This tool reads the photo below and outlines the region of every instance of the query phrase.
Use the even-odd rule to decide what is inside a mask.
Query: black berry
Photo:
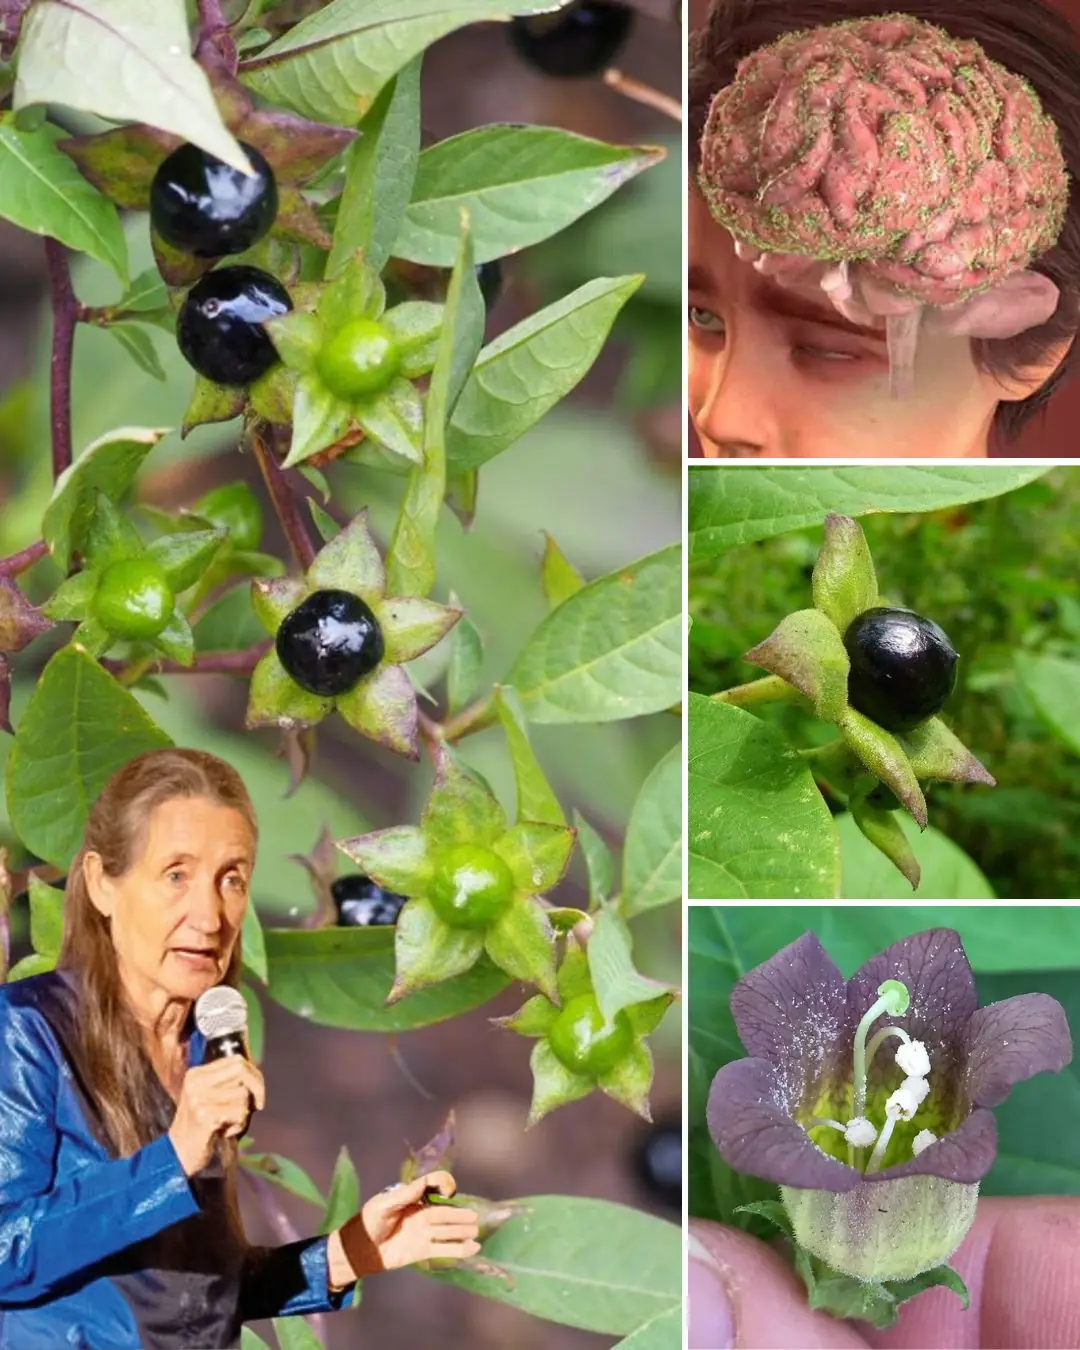
[[[385,890],[372,880],[361,874],[350,874],[332,881],[331,891],[339,916],[339,926],[375,926],[395,924],[406,900],[404,896]]]
[[[241,143],[256,173],[248,176],[190,142],[179,147],[160,164],[152,182],[150,198],[151,223],[160,237],[174,248],[198,257],[211,258],[244,252],[260,240],[270,228],[277,214],[278,196],[273,171],[261,153],[252,146]]]
[[[878,607],[859,613],[848,627],[843,640],[851,663],[848,688],[850,705],[892,733],[908,731],[940,710],[955,685],[957,654],[940,626],[911,611]]]
[[[476,269],[477,282],[486,307],[490,309],[501,296],[503,285],[503,275],[501,263],[497,258],[479,265]]]
[[[659,1121],[640,1137],[633,1154],[633,1169],[645,1190],[656,1203],[680,1213],[682,1206],[682,1123],[676,1116]]]
[[[262,325],[265,320],[281,315],[293,307],[286,288],[271,274],[250,266],[240,265],[210,271],[190,289],[180,310],[177,323],[177,340],[181,353],[199,374],[220,385],[245,385],[263,375],[278,359],[277,352]]]
[[[332,697],[346,693],[377,666],[384,653],[383,635],[372,611],[361,598],[345,590],[330,589],[315,591],[284,619],[276,634],[276,651],[281,664],[292,679],[306,691],[325,697]]]
[[[512,19],[510,31],[511,39],[519,55],[528,63],[546,75],[561,78],[585,77],[597,74],[607,67],[626,41],[633,24],[634,12],[628,5],[607,0],[581,0],[578,4],[555,15]]]

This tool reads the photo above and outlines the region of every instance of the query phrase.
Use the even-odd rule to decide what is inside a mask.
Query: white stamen
[[[898,1067],[910,1078],[925,1078],[930,1071],[930,1061],[924,1043],[913,1040],[898,1047],[895,1057]]]
[[[878,1133],[876,1128],[870,1120],[864,1117],[855,1117],[848,1122],[844,1132],[845,1138],[848,1143],[859,1148],[867,1147],[875,1143]]]
[[[913,1118],[925,1096],[921,1089],[925,1084],[925,1080],[915,1079],[906,1079],[903,1085],[888,1098],[885,1108],[887,1119],[908,1121]]]
[[[913,1156],[918,1156],[933,1143],[937,1141],[937,1137],[931,1130],[925,1129],[917,1134],[912,1143]]]
[[[929,1084],[925,1078],[912,1076],[905,1079],[901,1086],[902,1090],[909,1092],[915,1099],[920,1106],[929,1094]]]

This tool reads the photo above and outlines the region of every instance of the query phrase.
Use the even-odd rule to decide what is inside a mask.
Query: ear
[[[1074,333],[1049,349],[1047,355],[1037,363],[1025,366],[1012,374],[999,374],[983,377],[991,381],[995,397],[1002,402],[1022,401],[1039,391],[1055,373],[1067,356],[1076,338]]]
[[[84,879],[91,902],[101,915],[109,920],[113,917],[115,905],[115,896],[111,881],[105,872],[100,854],[89,850],[84,856],[82,865]]]

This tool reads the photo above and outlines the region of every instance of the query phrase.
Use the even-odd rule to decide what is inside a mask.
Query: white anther
[[[856,1147],[867,1147],[875,1143],[878,1135],[878,1131],[871,1121],[864,1117],[854,1117],[847,1124],[844,1131],[845,1141]]]
[[[917,1134],[912,1142],[912,1147],[913,1155],[917,1157],[926,1149],[937,1140],[937,1136],[930,1130],[924,1129]]]
[[[913,1118],[926,1094],[922,1089],[926,1088],[925,1080],[917,1079],[908,1079],[887,1100],[885,1108],[887,1117],[907,1121]]]
[[[898,1067],[910,1078],[925,1078],[930,1071],[930,1061],[924,1043],[913,1040],[898,1047],[895,1057]]]
[[[905,1079],[902,1085],[902,1089],[910,1093],[917,1101],[921,1105],[929,1093],[929,1084],[925,1078],[913,1076]]]

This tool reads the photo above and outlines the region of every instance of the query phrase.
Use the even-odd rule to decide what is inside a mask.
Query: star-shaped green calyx
[[[194,641],[191,628],[176,598],[199,580],[228,534],[223,528],[191,530],[164,535],[145,545],[135,527],[103,492],[98,491],[82,550],[83,568],[63,582],[41,609],[50,619],[80,621],[71,639],[94,657],[101,656],[120,640],[144,642],[181,664],[189,667],[194,661]]]
[[[535,985],[557,1000],[555,934],[541,895],[559,883],[573,850],[575,831],[569,827],[524,821],[511,825],[495,796],[460,764],[451,750],[441,743],[434,751],[435,785],[417,826],[399,826],[340,841],[336,845],[369,876],[388,889],[409,897],[398,919],[396,934],[396,978],[387,1002],[466,972],[484,955],[513,978]]]
[[[527,1125],[532,1126],[557,1107],[590,1095],[596,1088],[649,1121],[651,1117],[648,1098],[653,1076],[653,1058],[644,1038],[656,1029],[673,998],[672,991],[622,1009],[608,1020],[600,1009],[591,977],[586,951],[571,937],[557,977],[558,1005],[543,994],[530,998],[514,1016],[494,1020],[496,1024],[537,1040],[530,1059],[535,1084]]]
[[[362,511],[323,547],[303,577],[258,578],[252,584],[252,605],[261,622],[279,641],[259,661],[252,674],[246,720],[247,727],[276,726],[286,730],[314,726],[334,709],[359,733],[413,759],[418,758],[416,693],[402,663],[413,660],[441,640],[461,615],[461,610],[419,597],[387,597],[385,567],[367,526],[366,511]],[[327,591],[345,592],[364,602],[381,634],[382,652],[377,664],[346,691],[332,695],[314,693],[298,684],[286,669],[279,654],[281,626],[308,598]]]
[[[314,310],[298,308],[265,324],[285,367],[295,375],[295,390],[292,409],[292,442],[283,467],[295,466],[356,432],[414,465],[422,463],[423,401],[412,381],[432,370],[444,306],[424,301],[408,301],[387,310],[384,282],[357,255],[323,286]]]

